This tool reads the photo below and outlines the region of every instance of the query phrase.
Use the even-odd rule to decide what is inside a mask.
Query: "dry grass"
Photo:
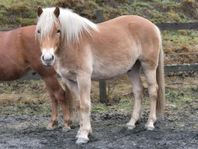
[[[4,82],[0,83],[0,88],[1,86],[0,93],[0,105],[15,104],[26,103],[24,104],[35,103],[39,103],[48,102],[49,98],[45,85],[43,81],[35,81],[31,80],[33,81],[20,81]]]
[[[45,89],[44,85],[42,81],[34,81],[16,82],[11,83],[3,83],[4,87],[1,91],[0,98],[0,115],[11,115],[9,114],[20,115],[22,114],[27,115],[40,115],[38,114],[49,115],[50,113],[50,102],[49,97]],[[98,82],[92,82],[92,90],[91,97],[93,105],[92,112],[105,112],[112,111],[128,113],[130,112],[133,105],[133,98],[130,84],[127,80],[125,76],[124,76],[117,80],[109,80],[107,83],[111,90],[108,95],[109,102],[108,106],[99,103],[98,88]],[[188,104],[193,102],[195,105],[193,106],[198,106],[196,101],[198,96],[198,81],[195,75],[194,77],[166,77],[166,99],[167,111],[170,107],[176,110],[181,109]],[[149,101],[148,96],[146,91],[145,96],[143,104],[144,104],[144,109],[149,110]],[[145,82],[144,77],[143,79],[144,87],[147,88],[147,84]],[[19,85],[15,88],[17,83]],[[144,90],[147,91],[147,89]]]
[[[143,0],[136,1],[120,0],[112,0],[108,1],[102,0],[60,0],[19,0],[21,1],[15,0],[0,0],[0,26],[4,27],[15,26],[21,26],[32,24],[34,24],[36,19],[36,11],[38,6],[46,7],[55,6],[68,7],[74,10],[78,13],[91,19],[96,20],[96,10],[103,10],[105,20],[121,15],[128,14],[134,14],[143,16],[151,20],[156,23],[159,22],[183,22],[195,20],[198,18],[198,11],[197,7],[198,3],[197,1],[191,0],[177,1],[177,2],[169,0],[164,1],[158,0],[147,1]]]

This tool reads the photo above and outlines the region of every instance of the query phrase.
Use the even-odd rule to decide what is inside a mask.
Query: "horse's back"
[[[93,78],[104,78],[113,77],[120,74],[125,73],[131,69],[137,60],[143,60],[147,58],[152,54],[154,55],[158,55],[159,48],[160,44],[160,38],[157,27],[153,23],[148,20],[138,16],[133,16],[127,15],[129,16],[122,16],[102,23],[98,24],[99,32],[94,33],[91,42],[91,47],[94,61],[93,62]]]
[[[157,26],[150,21],[142,17],[134,15],[123,15],[125,16],[121,16],[108,21],[103,22],[98,24],[98,25],[100,32],[106,32],[107,35],[110,32],[120,33],[120,32],[130,35],[134,37],[138,35],[140,36],[140,35],[145,38],[149,36],[150,37],[154,36],[154,37],[159,35],[156,34],[156,30]]]
[[[111,20],[98,24],[99,29],[99,33],[96,33],[95,43],[98,43],[99,46],[102,45],[102,42],[108,45],[111,45],[112,48],[117,49],[118,45],[121,48],[123,53],[125,48],[126,50],[126,47],[131,46],[131,50],[132,54],[136,53],[138,48],[138,53],[158,53],[160,48],[161,48],[161,37],[160,32],[157,26],[150,21],[142,17],[134,15],[124,15],[126,16],[121,16]]]
[[[24,70],[23,66],[24,66],[23,58],[21,52],[21,46],[19,43],[20,39],[20,35],[18,34],[19,30],[17,29],[13,29],[15,30],[0,32],[0,72],[1,70],[0,76],[0,80],[4,81],[9,80],[13,80],[17,78],[23,74]]]

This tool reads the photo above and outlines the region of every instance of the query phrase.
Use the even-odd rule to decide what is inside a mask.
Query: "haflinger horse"
[[[47,68],[42,65],[40,58],[41,53],[38,42],[35,39],[35,33],[36,25],[18,28],[13,30],[0,32],[0,81],[9,81],[17,79],[24,75],[28,70],[33,69],[41,76],[44,81],[46,85],[51,98],[52,104],[52,110],[51,119],[47,127],[49,129],[54,129],[57,125],[57,119],[58,113],[57,108],[59,103],[61,104],[64,115],[64,127],[66,131],[69,127],[69,116],[68,105],[67,101],[72,100],[68,91],[64,91],[57,79],[57,75],[53,68]]]
[[[164,105],[164,75],[162,41],[159,29],[152,23],[148,20],[138,16],[128,15],[122,16],[102,23],[96,24],[68,9],[58,8],[47,8],[43,9],[39,7],[38,10],[38,20],[36,30],[36,37],[40,44],[42,54],[41,59],[43,64],[53,66],[58,73],[62,78],[64,84],[68,86],[71,91],[79,101],[80,128],[77,134],[77,144],[86,143],[90,140],[88,137],[92,130],[90,120],[91,103],[90,98],[91,80],[108,79],[127,73],[130,80],[133,86],[133,91],[135,98],[134,107],[131,118],[127,124],[128,129],[133,129],[140,117],[143,92],[143,87],[140,78],[140,69],[142,67],[148,84],[148,89],[151,102],[150,107],[150,113],[145,127],[149,130],[154,129],[154,124],[157,118],[156,113],[162,113]]]

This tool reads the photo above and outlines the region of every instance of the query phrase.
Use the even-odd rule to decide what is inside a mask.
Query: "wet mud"
[[[80,148],[85,149],[150,149],[198,149],[198,131],[197,127],[198,117],[197,107],[192,105],[197,104],[197,102],[187,105],[182,111],[173,113],[169,111],[166,111],[164,118],[159,120],[156,124],[156,129],[152,131],[149,131],[144,128],[144,125],[146,121],[147,116],[144,112],[143,117],[137,125],[137,127],[133,130],[129,130],[125,128],[125,124],[129,119],[129,114],[119,113],[114,112],[110,113],[104,113],[100,114],[96,112],[92,113],[92,123],[93,133],[90,137],[90,143],[83,145],[75,145],[75,136],[77,132],[78,128],[79,127],[75,127],[68,132],[62,131],[61,121],[59,124],[59,127],[54,130],[46,130],[45,126],[47,125],[50,116],[39,115],[41,116],[27,116],[23,115],[19,116],[9,115],[0,117],[0,148],[2,149],[9,148],[13,149],[17,148],[32,149],[62,149],[60,148],[69,149],[76,149]]]

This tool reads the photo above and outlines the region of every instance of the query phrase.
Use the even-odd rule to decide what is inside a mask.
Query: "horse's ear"
[[[41,7],[39,6],[37,10],[37,15],[40,16],[41,15],[43,11]]]
[[[59,7],[56,7],[54,11],[55,16],[58,18],[60,13],[60,11]]]

